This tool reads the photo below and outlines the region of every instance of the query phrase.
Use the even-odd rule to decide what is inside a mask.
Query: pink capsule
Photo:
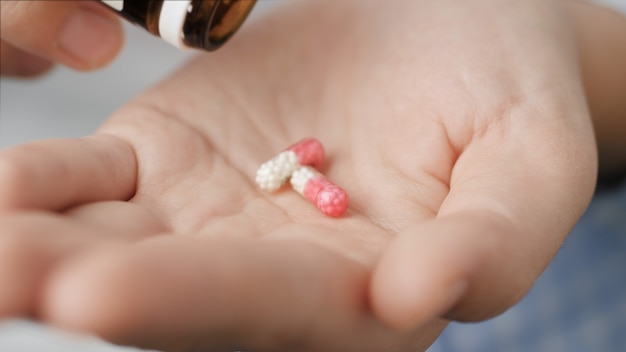
[[[278,190],[289,178],[294,171],[304,165],[318,166],[323,162],[324,156],[324,150],[322,144],[317,140],[313,138],[306,138],[288,148],[270,160],[261,165],[256,174],[256,182],[261,189],[271,192]]]
[[[320,173],[308,166],[304,166],[293,172],[290,181],[293,188],[311,202],[321,211],[325,214],[332,217],[337,217],[341,215],[347,210],[349,203],[349,199],[347,193],[340,187],[330,181]]]
[[[306,138],[302,140],[286,149],[286,151],[293,151],[296,155],[301,166],[308,166],[319,167],[322,163],[324,159],[324,149],[321,143],[317,139],[313,138]]]

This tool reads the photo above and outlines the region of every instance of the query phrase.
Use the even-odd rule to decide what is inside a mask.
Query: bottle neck
[[[159,28],[159,33],[162,38],[169,43],[179,48],[183,49],[190,48],[185,41],[185,34],[183,30],[187,16],[194,11],[190,0],[179,0],[169,1],[165,0],[162,4],[161,11],[158,24]]]
[[[153,34],[159,36],[171,44],[182,49],[191,48],[214,50],[220,46],[233,35],[247,17],[257,0],[114,0],[99,0],[130,21],[141,26]]]
[[[132,23],[138,25],[147,30],[154,35],[159,36],[159,21],[163,0],[149,0],[145,1],[129,0],[99,0],[103,3],[115,11],[121,16]]]

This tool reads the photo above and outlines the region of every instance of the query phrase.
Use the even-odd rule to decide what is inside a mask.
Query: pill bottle
[[[245,20],[257,0],[99,0],[120,15],[166,41],[181,49],[192,48],[211,51],[216,49],[229,39]]]

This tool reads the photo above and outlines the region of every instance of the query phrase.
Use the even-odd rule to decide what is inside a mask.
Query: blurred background
[[[612,187],[599,191],[589,209],[568,239],[552,264],[525,299],[500,317],[478,324],[452,324],[430,350],[430,352],[503,352],[529,351],[576,352],[626,352],[626,182]],[[78,73],[59,67],[44,79],[24,81],[0,78],[0,148],[5,148],[32,140],[55,137],[79,137],[93,132],[101,122],[117,108],[146,88],[157,82],[180,66],[192,53],[179,51],[135,27],[126,25],[127,43],[120,57],[106,69],[91,73]],[[91,337],[73,335],[21,320],[0,322],[0,352],[126,352],[139,350],[113,346]],[[252,15],[256,16],[272,7],[277,1],[260,0]],[[626,0],[605,0],[615,6],[626,10]]]

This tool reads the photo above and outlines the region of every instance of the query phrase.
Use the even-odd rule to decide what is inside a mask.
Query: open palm
[[[32,314],[53,324],[94,333],[118,343],[175,351],[214,351],[248,349],[255,351],[395,351],[424,350],[446,324],[439,316],[458,319],[482,319],[498,313],[519,299],[545,267],[587,203],[594,185],[594,143],[575,66],[557,9],[552,3],[503,9],[454,1],[397,1],[382,8],[378,1],[296,2],[252,25],[218,53],[200,56],[170,78],[117,112],[94,136],[77,140],[47,141],[4,151],[0,160],[1,223],[0,232],[0,315]],[[352,204],[343,218],[328,218],[288,187],[271,195],[258,190],[253,182],[256,168],[287,146],[308,135],[321,140],[328,155],[321,171],[349,192]],[[538,15],[548,24],[519,32],[518,24]]]

